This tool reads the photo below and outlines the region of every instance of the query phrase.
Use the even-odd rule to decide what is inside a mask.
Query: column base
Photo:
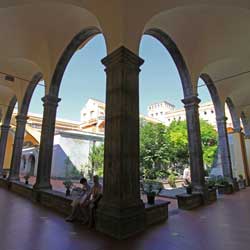
[[[123,208],[114,207],[111,205],[102,204],[98,205],[96,217],[96,229],[101,232],[117,239],[124,239],[134,235],[142,231],[146,228],[146,220],[144,204],[142,203],[141,205],[133,207]]]
[[[11,176],[6,179],[10,182],[15,181],[20,181],[20,180],[19,176]]]
[[[35,183],[33,187],[33,189],[37,190],[46,189],[52,189],[52,185],[49,183]]]

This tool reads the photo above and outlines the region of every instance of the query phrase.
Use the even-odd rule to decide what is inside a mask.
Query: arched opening
[[[5,115],[3,119],[2,120],[1,130],[0,143],[0,172],[3,173],[4,171],[4,177],[9,172],[11,159],[13,142],[14,135],[13,134],[14,132],[12,122],[12,115],[16,106],[17,109],[17,100],[16,96],[13,96],[10,101]]]
[[[79,179],[83,176],[91,180],[92,173],[97,173],[98,168],[91,163],[90,154],[94,147],[103,144],[104,138],[105,95],[105,74],[100,60],[106,55],[106,50],[104,38],[100,33],[98,29],[90,28],[83,31],[74,37],[62,55],[58,63],[50,85],[49,92],[44,98],[44,111],[43,128],[48,121],[52,130],[50,135],[43,134],[44,130],[42,132],[40,147],[38,167],[38,178],[35,187],[39,186],[39,182],[43,182],[39,178],[39,171],[43,172],[46,168],[46,174],[54,190],[65,192],[64,181],[71,182],[76,186],[79,184]],[[46,104],[50,105],[55,99],[55,104],[52,118],[51,112],[46,113]],[[46,153],[47,158],[45,162],[42,155]],[[58,109],[56,114],[56,107],[58,104]],[[55,123],[51,127],[52,120]],[[49,143],[49,147],[43,147]]]
[[[166,188],[178,187],[182,187],[183,181],[183,174],[185,171],[185,183],[191,183],[191,177],[194,184],[198,186],[202,186],[204,181],[204,172],[202,158],[197,156],[202,154],[198,141],[194,146],[192,136],[200,132],[199,122],[190,122],[193,118],[198,119],[197,111],[199,99],[194,95],[189,73],[183,57],[172,39],[165,33],[158,29],[149,29],[144,33],[149,36],[144,36],[142,40],[140,53],[145,62],[142,68],[140,83],[141,110],[144,115],[147,113],[148,117],[144,117],[141,127],[140,139],[141,147],[140,157],[141,163],[141,171],[144,178],[148,179],[159,179],[164,183]],[[152,63],[154,57],[154,53],[157,53],[154,63]],[[194,160],[194,153],[197,149],[196,158]],[[198,158],[199,166],[195,166]],[[147,89],[143,91],[144,83]],[[187,109],[190,114],[185,114]],[[192,128],[193,124],[198,126]],[[145,107],[148,105],[147,112]],[[184,102],[185,108],[182,107]],[[145,72],[149,69],[149,73]],[[146,80],[146,73],[148,77]],[[197,115],[190,115],[192,113]],[[191,171],[189,166],[191,165]]]
[[[208,162],[210,166],[209,165],[208,173],[211,178],[219,176],[221,177],[223,176],[227,178],[232,182],[232,170],[230,156],[227,134],[226,126],[226,122],[225,111],[218,92],[216,87],[213,81],[208,74],[202,74],[199,79],[198,86],[199,96],[209,102],[203,104],[203,109],[201,103],[200,110],[201,118],[207,121],[216,131],[216,132],[211,130],[210,137],[214,140],[210,144],[205,156],[206,152],[203,148],[204,163]],[[204,131],[205,134],[208,135],[208,131]]]
[[[245,144],[243,135],[242,131],[242,127],[240,117],[238,114],[232,98],[228,97],[227,97],[225,101],[225,105],[228,109],[228,135],[230,151],[233,176],[234,178],[239,179],[242,177],[246,180],[247,183],[250,183],[250,175],[248,166],[247,162],[247,158]]]
[[[13,146],[13,151],[11,156],[11,160],[9,180],[17,180],[24,181],[24,177],[29,178],[30,177],[29,173],[27,169],[27,164],[25,164],[25,168],[22,167],[22,155],[26,155],[24,151],[33,150],[33,146],[38,146],[38,138],[34,137],[38,137],[39,131],[32,127],[34,119],[37,115],[28,114],[29,109],[32,97],[34,92],[37,87],[44,86],[42,79],[42,73],[36,73],[31,80],[31,81],[27,83],[25,93],[22,99],[21,107],[15,112],[15,117],[13,117],[14,122],[15,126],[15,136]],[[34,183],[35,179],[30,182]],[[40,104],[41,107],[41,101]],[[40,119],[41,122],[41,116]]]
[[[29,174],[30,176],[34,176],[35,172],[35,166],[36,162],[35,157],[34,155],[30,155],[28,160],[29,166]]]

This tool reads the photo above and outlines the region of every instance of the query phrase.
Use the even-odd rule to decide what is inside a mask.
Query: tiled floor
[[[37,206],[29,201],[1,188],[0,191],[0,250],[112,250],[204,250],[241,250],[250,249],[250,188],[229,196],[223,196],[214,204],[192,211],[178,211],[171,214],[168,221],[159,225],[154,226],[142,233],[130,239],[121,241],[114,240],[99,233],[76,224],[66,223],[61,216],[53,212],[42,207]]]

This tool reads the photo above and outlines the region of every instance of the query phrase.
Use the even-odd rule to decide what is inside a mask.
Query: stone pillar
[[[227,131],[226,126],[226,118],[225,116],[221,116],[216,118],[218,133],[218,146],[221,158],[222,164],[222,169],[224,177],[228,179],[231,183],[233,180],[232,166],[231,162],[229,146],[228,139]]]
[[[8,125],[3,125],[5,124],[1,125],[1,129],[0,142],[0,175],[2,175],[3,169],[3,167],[5,155],[7,142],[9,129],[11,127]]]
[[[144,229],[145,225],[145,210],[143,202],[140,198],[139,175],[139,78],[140,66],[144,61],[125,47],[121,47],[102,60],[102,62],[106,67],[107,80],[106,95],[105,135],[104,164],[104,185],[103,196],[97,210],[97,222],[96,224],[97,230],[119,239],[126,238]]]
[[[200,191],[204,191],[205,182],[204,175],[203,156],[201,140],[200,126],[199,117],[199,105],[200,99],[196,96],[190,96],[182,100],[182,102],[186,105],[184,105],[186,112],[186,117],[188,133],[188,140],[190,160],[191,176],[192,183],[194,187],[195,190]]]
[[[249,174],[250,172],[250,136],[249,134],[245,134],[244,142],[245,144],[245,150],[246,156],[247,168]]]
[[[14,142],[12,155],[11,162],[10,173],[8,179],[8,180],[12,181],[15,180],[19,180],[20,165],[21,161],[22,151],[24,137],[26,124],[28,118],[26,115],[20,114],[16,116],[16,128]]]
[[[55,125],[56,115],[58,103],[61,99],[56,96],[47,95],[41,99],[44,103],[43,121],[42,126],[41,138],[40,143],[39,156],[36,182],[33,189],[51,189],[52,187],[50,183],[51,167],[53,152],[53,145]]]

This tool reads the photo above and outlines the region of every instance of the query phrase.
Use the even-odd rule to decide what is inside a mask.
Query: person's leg
[[[72,209],[71,214],[66,218],[66,222],[67,221],[71,222],[74,221],[77,217],[79,207],[80,206],[78,201],[74,201],[72,205]]]
[[[89,205],[89,210],[88,208],[89,212],[89,218],[88,227],[91,228],[93,226],[94,222],[94,215],[95,205],[92,201]]]

